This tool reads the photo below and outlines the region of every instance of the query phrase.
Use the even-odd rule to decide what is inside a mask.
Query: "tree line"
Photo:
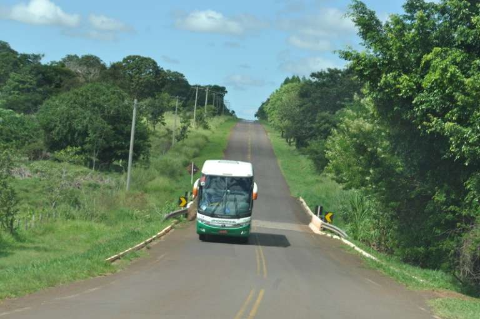
[[[164,112],[174,110],[174,98],[180,97],[180,113],[190,118],[195,97],[193,88],[182,73],[161,68],[153,58],[136,55],[131,55],[108,66],[98,57],[93,55],[67,55],[63,59],[45,64],[41,62],[43,55],[18,53],[7,42],[0,41],[0,117],[2,121],[0,128],[0,145],[5,147],[24,148],[29,156],[34,159],[46,154],[67,149],[85,157],[90,165],[95,161],[107,166],[116,160],[126,160],[132,114],[133,99],[139,99],[141,115],[148,122],[138,121],[135,154],[136,158],[148,155],[148,123],[154,130],[158,124],[164,124]],[[223,99],[219,99],[213,106],[213,96],[210,96],[210,116],[220,115],[224,109]],[[227,93],[226,87],[213,84],[210,88],[219,95]],[[199,90],[199,101],[205,101],[205,90]],[[199,108],[199,119],[202,120],[202,108]],[[232,113],[227,108],[227,115]]]
[[[346,69],[331,69],[313,73],[309,79],[289,78],[258,108],[257,117],[267,121],[282,133],[286,140],[310,156],[319,171],[328,174],[347,189],[359,190],[366,202],[365,229],[357,238],[378,250],[393,254],[410,263],[451,272],[461,281],[480,284],[480,111],[478,104],[480,97],[480,8],[476,1],[458,0],[441,1],[437,3],[420,0],[407,0],[403,6],[403,13],[391,15],[384,23],[363,2],[356,0],[350,5],[349,16],[357,27],[364,49],[360,51],[352,49],[342,50],[339,55],[348,62]]]

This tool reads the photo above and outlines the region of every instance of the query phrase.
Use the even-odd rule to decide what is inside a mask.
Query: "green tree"
[[[479,58],[480,44],[477,40],[480,34],[480,9],[476,1],[452,0],[436,3],[419,0],[408,0],[404,6],[405,14],[391,15],[387,23],[382,23],[373,11],[360,1],[353,1],[349,14],[358,28],[366,50],[362,52],[347,50],[341,53],[357,76],[366,83],[366,95],[372,102],[374,114],[378,117],[378,124],[388,129],[389,157],[395,156],[401,164],[395,176],[396,182],[379,187],[374,180],[368,183],[378,201],[389,210],[395,212],[394,217],[399,230],[396,252],[406,260],[433,267],[453,268],[458,266],[458,247],[462,247],[462,235],[472,229],[480,212],[478,204],[472,200],[480,195],[479,178],[480,131],[478,124],[480,113],[477,102],[480,96]],[[369,170],[387,180],[393,177],[382,173],[375,165],[366,163]]]
[[[51,98],[42,105],[38,115],[39,121],[45,133],[45,139],[47,147],[54,152],[70,147],[78,147],[81,154],[91,158],[92,167],[98,161],[102,164],[107,165],[117,160],[126,160],[128,156],[130,131],[132,116],[131,108],[132,103],[124,92],[115,86],[97,83],[92,83],[66,93]],[[149,140],[147,127],[140,120],[136,126],[134,154],[135,159],[148,155]]]
[[[21,66],[18,52],[12,49],[8,43],[0,40],[0,88],[5,84],[9,77],[11,73],[19,70]]]
[[[156,61],[151,58],[135,55],[131,55],[124,58],[121,63],[121,74],[126,80],[128,86],[127,89],[131,96],[140,99],[142,99],[155,96],[163,87],[165,83],[165,73],[163,69],[159,67]]]
[[[191,87],[188,81],[185,76],[181,73],[176,71],[166,70],[165,73],[165,85],[163,91],[167,93],[171,96],[174,97],[178,96],[184,98],[188,98],[190,91]]]
[[[162,93],[153,98],[148,98],[140,102],[140,107],[142,111],[142,114],[146,117],[148,122],[152,125],[155,131],[157,124],[165,125],[165,119],[164,115],[166,111],[172,109],[172,103],[173,103],[172,99],[168,93]]]
[[[2,145],[11,148],[17,149],[39,140],[42,136],[42,132],[36,120],[31,116],[20,114],[18,114],[11,110],[0,109],[0,146]]]
[[[6,83],[0,91],[0,108],[10,109],[17,112],[29,114],[34,113],[38,110],[45,97],[44,89],[38,85],[36,77],[28,72],[28,70],[24,70],[24,72],[18,73],[11,73]]]
[[[102,72],[106,71],[106,66],[104,62],[98,57],[94,55],[84,55],[80,57],[77,55],[68,55],[59,62],[64,66],[76,74],[82,83],[89,83],[98,80],[101,76]]]

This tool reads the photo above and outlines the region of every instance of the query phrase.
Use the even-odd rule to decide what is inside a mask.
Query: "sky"
[[[239,117],[252,120],[257,109],[282,82],[287,76],[298,75],[308,77],[310,73],[331,67],[343,67],[346,63],[334,52],[348,47],[362,49],[355,26],[345,15],[350,1],[312,0],[244,0],[240,1],[224,0],[129,0],[86,0],[78,1],[56,0],[0,0],[0,39],[9,43],[16,51],[24,53],[40,53],[45,55],[43,62],[58,60],[69,54],[95,54],[107,64],[122,60],[126,55],[136,54],[154,58],[161,67],[183,73],[191,84],[207,85],[214,84],[226,86],[228,94],[225,98]],[[364,0],[368,7],[376,11],[379,18],[385,21],[390,13],[400,13],[403,0]]]

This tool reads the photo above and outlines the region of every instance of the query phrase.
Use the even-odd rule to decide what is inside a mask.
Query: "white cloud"
[[[303,35],[329,37],[335,37],[344,34],[356,33],[356,29],[354,23],[349,18],[345,17],[345,13],[335,8],[327,8],[319,11],[318,14],[306,16],[300,19],[283,19],[279,21],[279,25],[282,29],[296,32]]]
[[[62,33],[67,36],[77,38],[86,38],[95,40],[108,42],[115,41],[118,39],[115,33],[111,32],[103,32],[95,30],[82,31],[76,30],[64,30]]]
[[[228,48],[242,48],[243,46],[243,45],[237,42],[230,41],[226,41],[225,43],[224,41],[224,46]]]
[[[134,29],[132,27],[120,21],[103,15],[99,15],[91,14],[89,17],[89,21],[92,27],[97,30],[104,31],[122,31],[126,32],[131,31]]]
[[[2,15],[5,18],[28,24],[41,25],[56,25],[68,27],[77,27],[80,23],[80,15],[76,14],[69,14],[64,12],[59,6],[48,0],[31,0],[28,4],[22,3],[15,5],[12,7],[5,10]]]
[[[334,40],[336,43],[340,39],[347,38],[356,34],[356,29],[354,23],[341,11],[335,8],[326,8],[320,10],[317,14],[307,15],[300,18],[290,19],[283,18],[278,21],[278,27],[281,29],[291,33],[288,42],[292,46],[303,49],[319,51],[327,51],[332,50]]]
[[[332,47],[330,40],[314,37],[305,36],[299,35],[291,35],[288,39],[288,43],[296,47],[304,49],[319,51],[331,51]]]
[[[178,64],[181,62],[178,60],[165,55],[162,55],[161,58],[164,62],[172,64]]]
[[[286,61],[280,64],[280,67],[283,71],[297,75],[304,76],[309,76],[313,72],[315,72],[329,68],[338,68],[343,66],[338,64],[333,61],[326,59],[322,57],[307,57],[299,60],[293,61]]]
[[[224,82],[226,85],[234,87],[236,89],[242,90],[249,86],[256,86],[258,87],[263,86],[266,84],[264,80],[256,79],[255,79],[250,76],[246,75],[235,74],[227,77]]]
[[[201,11],[197,10],[185,15],[181,16],[176,19],[175,26],[176,28],[195,32],[210,33],[238,35],[237,36],[243,35],[249,31],[262,28],[267,25],[255,17],[250,15],[242,15],[231,18],[225,16],[221,13],[213,10],[207,10]]]

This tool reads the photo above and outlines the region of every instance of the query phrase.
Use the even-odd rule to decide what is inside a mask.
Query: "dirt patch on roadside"
[[[470,300],[478,300],[477,298],[471,297],[454,291],[446,290],[425,290],[421,292],[426,295],[428,299],[447,298],[453,299]]]

